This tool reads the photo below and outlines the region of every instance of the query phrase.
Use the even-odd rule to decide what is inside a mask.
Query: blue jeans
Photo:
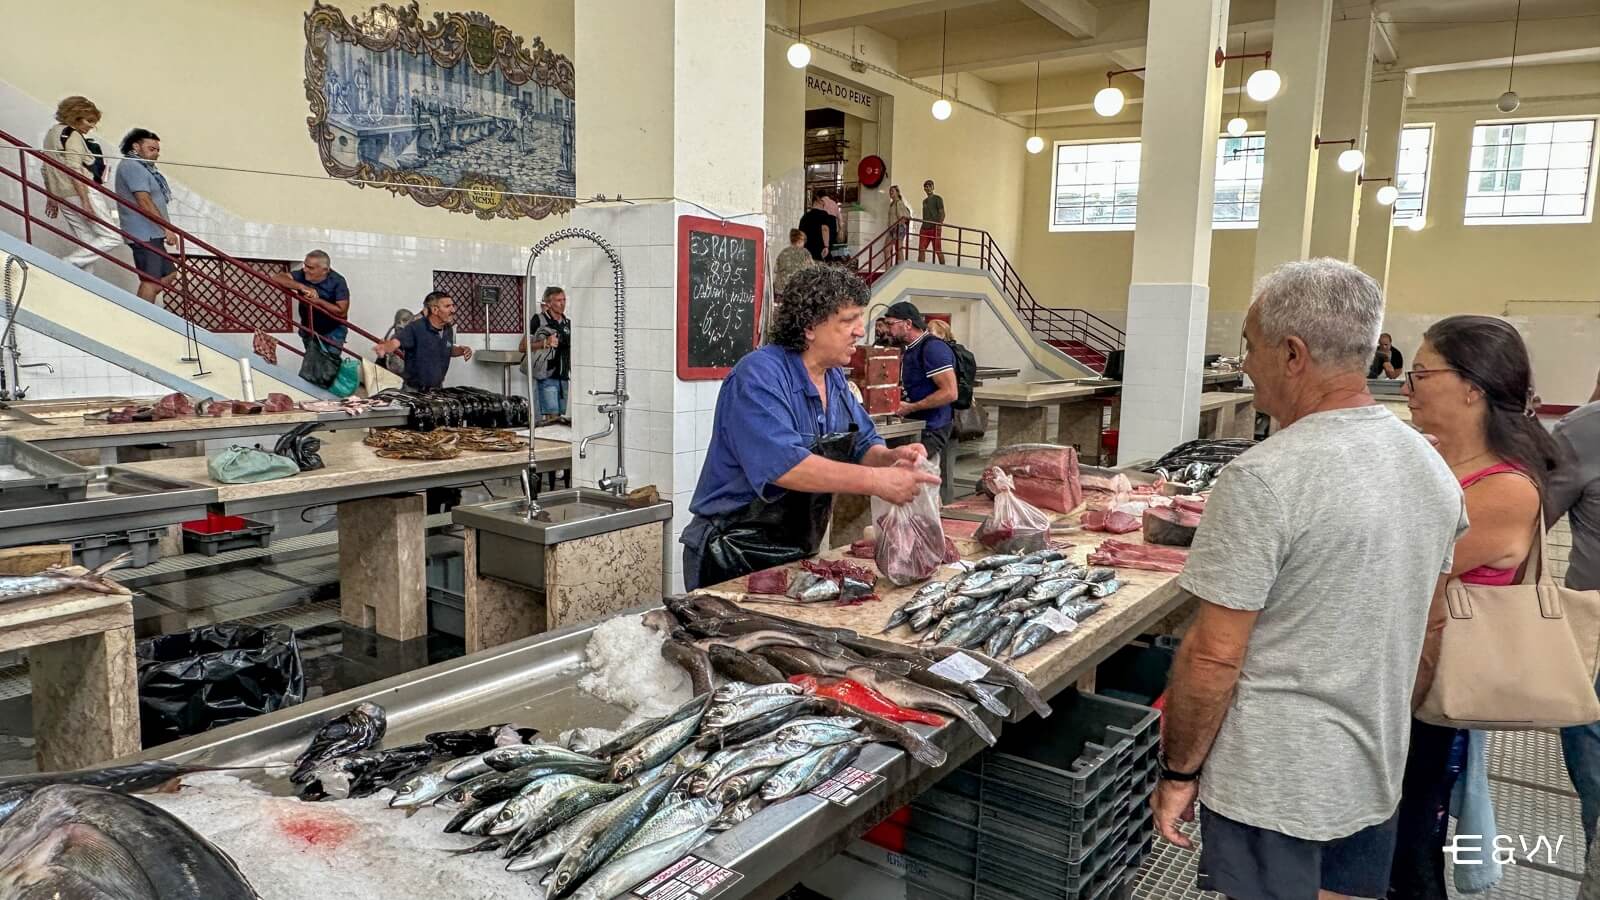
[[[1561,728],[1561,741],[1565,763],[1571,780],[1579,796],[1586,848],[1594,842],[1597,821],[1600,817],[1600,722]]]
[[[567,411],[567,396],[569,379],[561,378],[537,379],[536,385],[538,416],[565,415]]]

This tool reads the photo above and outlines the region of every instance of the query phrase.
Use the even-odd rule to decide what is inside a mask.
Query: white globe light
[[[1380,205],[1385,206],[1391,206],[1397,201],[1399,194],[1398,190],[1392,185],[1385,185],[1376,192],[1375,198]]]
[[[1117,114],[1124,108],[1125,100],[1123,92],[1114,86],[1109,86],[1098,91],[1093,100],[1093,106],[1097,114],[1103,117],[1109,117]]]
[[[787,59],[790,65],[795,68],[804,68],[810,63],[812,54],[810,48],[805,44],[798,41],[790,45],[787,51]]]
[[[1039,154],[1044,148],[1044,143],[1043,138],[1037,135],[1033,135],[1028,138],[1025,144],[1027,151],[1032,154]]]
[[[1420,216],[1415,216],[1407,220],[1406,227],[1412,231],[1421,231],[1425,226],[1425,219]]]
[[[1346,172],[1356,172],[1361,168],[1364,162],[1364,154],[1358,149],[1351,148],[1341,152],[1337,159],[1337,164],[1340,169]]]
[[[1497,107],[1501,112],[1508,113],[1515,111],[1520,105],[1520,96],[1514,91],[1508,90],[1499,97],[1497,103]]]
[[[953,106],[947,99],[941,98],[932,103],[931,111],[934,118],[941,121],[949,119],[953,111]]]
[[[1248,129],[1248,123],[1244,118],[1236,116],[1229,120],[1226,126],[1226,132],[1231,136],[1238,137],[1244,135]]]
[[[1253,100],[1259,102],[1265,102],[1274,98],[1279,92],[1281,88],[1281,78],[1275,70],[1265,68],[1255,72],[1247,79],[1245,87],[1247,95]]]

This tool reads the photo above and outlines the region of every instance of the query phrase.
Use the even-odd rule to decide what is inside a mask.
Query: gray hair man
[[[1191,843],[1179,829],[1199,800],[1204,837],[1199,886],[1235,897],[1311,897],[1387,895],[1415,684],[1432,599],[1450,568],[1454,541],[1466,528],[1464,499],[1449,468],[1423,437],[1372,400],[1365,377],[1383,318],[1383,299],[1375,281],[1353,266],[1330,258],[1284,264],[1261,281],[1245,321],[1245,370],[1255,384],[1257,406],[1275,418],[1282,429],[1229,464],[1218,479],[1178,586],[1202,602],[1177,656],[1167,697],[1161,779],[1152,801],[1158,831],[1181,847]],[[1369,509],[1390,509],[1399,520],[1383,531],[1372,530]]]

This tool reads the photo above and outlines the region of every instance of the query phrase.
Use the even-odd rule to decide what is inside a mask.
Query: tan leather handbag
[[[1597,661],[1600,657],[1600,591],[1571,590],[1556,583],[1544,568],[1547,536],[1541,509],[1540,538],[1520,584],[1501,586],[1472,585],[1453,578],[1445,587],[1449,619],[1443,630],[1439,661],[1431,687],[1415,716],[1425,722],[1447,727],[1489,730],[1514,730],[1587,724],[1600,720],[1600,703],[1595,686]]]

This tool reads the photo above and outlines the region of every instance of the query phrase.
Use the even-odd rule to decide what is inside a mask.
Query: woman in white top
[[[903,198],[898,185],[890,185],[887,215],[888,223],[894,230],[892,234],[892,251],[891,266],[898,263],[908,249],[910,208]]]
[[[104,193],[48,163],[41,163],[49,199],[45,211],[48,218],[64,217],[68,227],[80,243],[71,243],[72,250],[65,258],[70,264],[87,269],[89,265],[123,244],[123,240],[113,229],[118,220],[114,202]],[[104,184],[107,168],[99,143],[88,136],[98,125],[102,114],[93,102],[82,96],[69,96],[58,104],[55,123],[47,133],[41,149],[53,160],[96,184]]]

